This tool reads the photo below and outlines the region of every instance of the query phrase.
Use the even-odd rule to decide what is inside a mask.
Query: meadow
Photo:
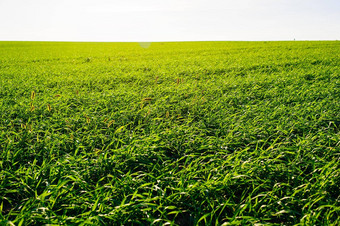
[[[148,48],[143,48],[137,43],[5,42],[0,42],[0,223],[6,225],[139,225],[238,225],[243,224],[304,225],[340,224],[340,41],[292,41],[288,42],[174,42],[154,43]]]

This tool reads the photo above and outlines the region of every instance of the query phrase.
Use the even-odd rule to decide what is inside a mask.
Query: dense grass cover
[[[340,41],[329,42],[213,42],[153,43],[147,50],[134,43],[80,43],[0,42],[0,219],[2,223],[31,225],[36,224],[129,224],[219,225],[224,223],[237,224],[298,224],[303,225],[339,223],[340,199]]]

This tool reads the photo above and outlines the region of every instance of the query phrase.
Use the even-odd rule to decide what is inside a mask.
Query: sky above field
[[[73,0],[0,0],[0,40],[73,41],[186,41],[209,40],[340,40],[340,0],[191,0]]]

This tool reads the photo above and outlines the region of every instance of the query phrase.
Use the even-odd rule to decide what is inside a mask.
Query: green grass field
[[[28,225],[55,224],[113,225],[151,224],[192,225],[251,224],[320,225],[340,223],[340,41],[322,41],[316,42],[209,42],[153,43],[147,50],[134,43],[0,42],[0,220],[3,224]]]

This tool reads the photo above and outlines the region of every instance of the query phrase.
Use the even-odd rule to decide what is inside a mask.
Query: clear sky
[[[340,40],[340,0],[118,0],[0,0],[0,40],[90,41],[176,41],[217,40],[294,40]]]

